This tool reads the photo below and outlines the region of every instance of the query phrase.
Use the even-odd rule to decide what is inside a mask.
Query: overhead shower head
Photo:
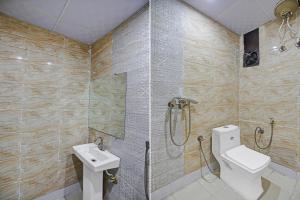
[[[281,52],[287,51],[286,42],[286,36],[287,38],[286,33],[289,33],[290,38],[296,40],[295,46],[299,48],[300,48],[300,40],[298,34],[298,30],[293,28],[293,24],[290,22],[293,20],[297,17],[297,13],[299,9],[300,5],[300,0],[280,0],[276,5],[274,11],[274,15],[282,21],[280,27],[279,26],[279,31],[280,47],[277,49]]]
[[[274,12],[274,15],[278,18],[282,19],[291,18],[295,17],[295,13],[296,13],[299,7],[300,1],[298,0],[280,0],[276,5]]]

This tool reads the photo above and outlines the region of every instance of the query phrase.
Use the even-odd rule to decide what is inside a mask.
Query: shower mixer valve
[[[175,97],[169,102],[168,103],[168,109],[167,113],[168,113],[166,116],[169,123],[169,130],[170,138],[172,142],[175,146],[182,146],[186,144],[188,140],[191,133],[191,104],[197,104],[198,102],[194,100],[186,98],[180,97]],[[181,143],[176,142],[174,138],[176,131],[176,126],[178,118],[179,110],[181,110],[181,114],[182,116],[181,118],[185,125],[184,132],[185,138],[183,142]]]
[[[178,107],[180,109],[184,108],[184,107],[189,105],[190,103],[197,104],[198,102],[194,100],[182,97],[175,97],[168,103],[168,107],[171,108]]]

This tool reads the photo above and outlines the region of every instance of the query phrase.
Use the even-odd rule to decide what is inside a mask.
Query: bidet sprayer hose
[[[214,173],[212,169],[210,167],[207,160],[203,150],[202,143],[203,139],[204,140],[203,136],[198,136],[197,140],[198,140],[200,146],[200,150],[202,154],[207,167],[208,167],[209,171],[213,174]]]
[[[275,122],[273,118],[270,118],[271,132],[271,134],[269,142],[267,145],[268,146],[263,147],[258,144],[257,139],[257,134],[260,133],[258,134],[263,134],[264,132],[262,128],[258,127],[256,127],[254,134],[255,143],[258,148],[263,150],[269,148],[271,146],[273,138],[274,126]]]

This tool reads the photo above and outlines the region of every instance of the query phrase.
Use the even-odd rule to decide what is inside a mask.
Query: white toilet
[[[219,163],[220,167],[220,178],[242,196],[248,200],[256,200],[262,194],[263,190],[261,181],[261,177],[264,172],[271,161],[270,157],[250,149],[245,146],[240,144],[240,130],[238,126],[232,125],[229,125],[213,129],[212,138],[212,150],[213,154]]]

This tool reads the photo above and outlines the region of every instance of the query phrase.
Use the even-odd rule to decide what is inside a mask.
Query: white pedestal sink
[[[73,146],[74,153],[83,163],[83,200],[102,200],[103,192],[103,171],[105,170],[119,167],[120,158],[114,155],[107,151],[102,151],[98,149],[97,145],[93,143],[88,143],[90,144],[85,144],[81,145]]]

